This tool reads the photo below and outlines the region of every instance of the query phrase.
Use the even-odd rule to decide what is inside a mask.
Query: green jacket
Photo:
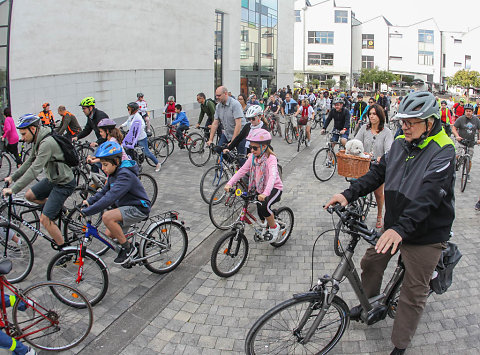
[[[12,176],[12,180],[15,182],[12,188],[13,193],[15,194],[21,191],[31,182],[44,170],[49,181],[55,184],[61,185],[69,183],[74,178],[72,170],[67,164],[63,163],[64,157],[63,153],[58,143],[51,136],[46,137],[52,130],[48,127],[39,127],[36,139],[29,157],[22,165]]]
[[[207,117],[213,120],[216,108],[216,106],[212,99],[206,99],[204,103],[205,104],[201,104],[199,117],[198,124],[201,124],[203,120],[205,114],[207,114]]]

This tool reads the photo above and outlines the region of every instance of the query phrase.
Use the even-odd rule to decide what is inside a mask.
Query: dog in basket
[[[346,149],[345,154],[351,155],[364,158],[369,158],[369,155],[365,154],[364,152],[364,148],[363,144],[360,140],[356,139],[352,139],[347,142],[345,147]]]

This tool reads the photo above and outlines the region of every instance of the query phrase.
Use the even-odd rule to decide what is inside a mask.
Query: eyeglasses
[[[256,121],[254,120],[258,117],[256,116],[252,117],[249,117],[248,120],[252,121]]]
[[[406,120],[399,120],[399,123],[402,127],[404,124],[406,128],[409,129],[416,124],[423,123],[426,121],[419,121],[413,122]]]
[[[251,150],[255,151],[261,148],[259,147],[261,146],[254,146],[250,145]]]
[[[369,101],[369,104],[373,104],[375,102],[373,101]]]

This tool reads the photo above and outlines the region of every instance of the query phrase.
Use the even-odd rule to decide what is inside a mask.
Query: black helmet
[[[429,92],[413,92],[403,99],[399,107],[396,117],[398,119],[414,118],[425,119],[432,117],[436,119],[440,119],[438,102],[433,94]]]
[[[126,106],[132,109],[132,111],[137,111],[139,109],[139,105],[135,102],[131,102]]]
[[[474,106],[472,104],[468,103],[464,105],[464,110],[467,110],[468,109],[473,111],[474,110]]]
[[[441,103],[442,104],[443,104],[447,105],[447,101],[446,100],[442,100]]]
[[[144,97],[144,94],[142,93],[137,93],[137,98]]]

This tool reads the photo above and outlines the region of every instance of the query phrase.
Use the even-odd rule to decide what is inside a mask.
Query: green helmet
[[[95,106],[95,99],[92,97],[85,97],[81,102],[79,106],[86,107],[91,106]]]

